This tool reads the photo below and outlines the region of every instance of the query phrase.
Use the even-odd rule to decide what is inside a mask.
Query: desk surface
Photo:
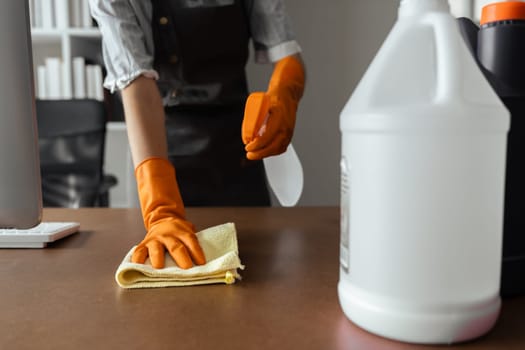
[[[242,281],[235,284],[139,290],[121,290],[114,280],[115,270],[130,247],[142,239],[144,232],[139,211],[135,209],[45,209],[44,219],[48,221],[74,220],[81,222],[81,231],[44,249],[28,250],[0,250],[0,349],[7,349],[138,349],[263,349],[429,349],[433,347],[406,344],[388,340],[368,333],[346,319],[339,305],[336,289],[338,280],[339,208],[219,208],[188,208],[188,215],[198,229],[233,221],[237,228],[241,260],[246,266]],[[459,346],[435,347],[439,349],[525,349],[525,296],[504,301],[502,314],[494,330],[481,339]]]

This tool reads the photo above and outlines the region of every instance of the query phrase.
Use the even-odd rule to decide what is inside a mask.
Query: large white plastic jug
[[[354,323],[376,334],[403,341],[421,343],[450,343],[478,337],[492,328],[498,317],[501,303],[499,295],[501,257],[506,141],[509,124],[509,114],[481,73],[464,43],[455,20],[450,14],[447,0],[401,0],[397,22],[341,113],[340,126],[342,133],[341,184],[341,229],[339,299],[344,312]]]

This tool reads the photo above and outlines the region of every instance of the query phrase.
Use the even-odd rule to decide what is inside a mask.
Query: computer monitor
[[[40,223],[42,214],[42,204],[37,125],[35,111],[33,73],[30,24],[28,4],[27,0],[10,0],[2,2],[0,14],[0,45],[1,49],[0,60],[0,228],[30,228]]]

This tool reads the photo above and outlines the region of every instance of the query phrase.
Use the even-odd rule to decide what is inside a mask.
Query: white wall
[[[298,205],[305,206],[324,205],[339,205],[339,172],[340,148],[339,113],[394,23],[396,18],[399,1],[395,0],[287,0],[286,4],[296,34],[303,51],[302,55],[307,68],[307,86],[299,108],[293,142],[295,148],[301,159],[305,174],[303,195]],[[248,68],[251,89],[265,89],[272,67],[256,65],[251,62]]]

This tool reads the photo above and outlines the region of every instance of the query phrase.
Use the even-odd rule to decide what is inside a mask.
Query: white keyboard
[[[0,229],[0,248],[41,248],[46,247],[48,243],[52,242],[72,234],[78,231],[80,226],[78,222],[43,222],[38,225],[29,229]]]

